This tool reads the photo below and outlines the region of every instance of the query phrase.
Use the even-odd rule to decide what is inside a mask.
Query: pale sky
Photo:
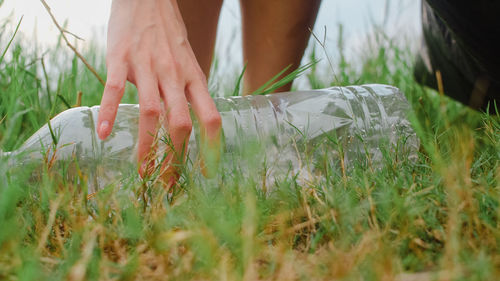
[[[322,35],[326,25],[328,42],[328,52],[334,55],[337,36],[338,24],[343,23],[345,32],[348,56],[353,56],[358,52],[365,37],[374,23],[383,23],[385,14],[385,2],[389,1],[390,5],[389,15],[386,26],[388,34],[405,34],[418,38],[420,31],[420,1],[411,0],[324,0],[315,26],[314,33]],[[67,29],[88,41],[99,41],[105,48],[105,39],[107,20],[112,0],[46,0],[60,23],[67,22]],[[0,7],[0,19],[11,16],[13,26],[23,14],[24,18],[20,29],[26,39],[36,37],[38,42],[43,46],[49,46],[57,41],[58,33],[39,0],[5,0],[3,6]],[[217,52],[221,59],[221,68],[227,69],[229,73],[236,73],[242,66],[241,49],[241,41],[238,0],[225,0],[220,20],[217,45]],[[80,48],[85,48],[85,42],[79,43]]]

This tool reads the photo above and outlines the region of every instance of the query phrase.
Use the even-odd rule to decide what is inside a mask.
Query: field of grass
[[[188,172],[183,176],[173,198],[167,197],[163,189],[155,184],[139,185],[109,186],[88,200],[85,175],[71,182],[60,176],[64,171],[45,165],[41,174],[33,176],[33,167],[25,166],[10,167],[5,159],[0,159],[0,280],[323,280],[497,280],[500,275],[500,126],[498,113],[490,115],[472,111],[441,95],[415,83],[412,72],[413,54],[405,43],[388,37],[381,31],[374,32],[363,53],[361,66],[350,64],[336,46],[327,46],[326,51],[330,53],[335,77],[325,78],[325,60],[313,66],[306,75],[314,88],[336,85],[383,83],[398,86],[412,103],[411,122],[421,140],[421,146],[416,163],[389,154],[380,169],[370,169],[363,165],[355,165],[346,175],[337,167],[332,167],[325,177],[315,178],[305,183],[291,177],[270,184],[262,181],[262,167],[252,167],[245,171],[222,171],[216,179],[208,180]],[[82,105],[98,105],[103,87],[64,45],[60,44],[49,50],[38,50],[34,42],[18,37],[9,44],[14,35],[5,31],[6,22],[0,25],[0,147],[4,152],[16,149],[51,117],[75,104],[77,93],[82,91]],[[104,77],[105,71],[100,49],[85,51],[85,57]],[[136,103],[135,90],[130,86],[122,102]],[[319,46],[310,54],[312,61],[324,50]]]

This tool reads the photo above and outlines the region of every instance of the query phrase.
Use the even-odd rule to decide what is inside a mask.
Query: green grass
[[[381,31],[375,31],[363,52],[361,68],[346,61],[344,55],[331,55],[332,70],[326,60],[312,66],[306,75],[314,87],[371,83],[394,84],[405,93],[413,107],[411,121],[422,141],[417,162],[405,161],[388,152],[380,169],[370,169],[360,163],[345,174],[337,167],[328,167],[326,175],[305,183],[292,176],[270,184],[262,180],[262,167],[225,171],[217,178],[208,180],[186,170],[177,193],[170,199],[160,186],[128,184],[107,187],[88,200],[84,176],[70,182],[61,175],[65,171],[45,165],[40,173],[33,175],[34,166],[11,167],[0,158],[0,280],[118,280],[151,279],[166,280],[406,280],[409,274],[424,272],[422,280],[495,280],[500,274],[500,189],[500,131],[499,116],[474,112],[415,83],[412,73],[413,54],[405,43],[388,37]],[[78,91],[83,92],[83,105],[98,105],[103,87],[61,44],[45,52],[32,47],[26,39],[16,38],[0,64],[0,148],[6,152],[15,149],[50,118],[75,103]],[[101,50],[91,49],[84,55],[103,77],[105,73]],[[11,35],[0,28],[0,54],[6,49]],[[134,89],[129,86],[123,102],[136,102]],[[321,42],[310,55],[310,61],[320,60]],[[339,39],[339,46],[324,46],[328,53],[335,53],[343,43]],[[333,69],[336,78],[325,78]],[[236,91],[227,89],[228,96]]]

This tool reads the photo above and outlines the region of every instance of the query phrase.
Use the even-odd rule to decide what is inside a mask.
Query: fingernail
[[[101,122],[101,123],[99,127],[98,134],[103,140],[103,137],[106,131],[107,131],[109,127],[109,123],[108,121],[105,121]]]

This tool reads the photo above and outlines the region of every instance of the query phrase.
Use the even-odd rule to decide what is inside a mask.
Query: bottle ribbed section
[[[228,160],[222,163],[229,168],[236,166],[241,168],[268,167],[272,174],[301,173],[307,168],[307,173],[315,173],[314,166],[320,161],[326,161],[332,166],[338,165],[340,160],[348,166],[352,163],[363,162],[373,165],[382,161],[381,147],[392,149],[397,148],[407,157],[413,157],[418,147],[418,140],[406,117],[410,107],[404,95],[396,88],[384,85],[366,85],[362,86],[338,87],[319,90],[281,93],[263,96],[253,96],[222,98],[214,99],[222,118],[224,138],[224,151]],[[25,142],[19,151],[24,153],[23,161],[40,161],[44,154],[59,160],[76,159],[81,169],[86,169],[91,177],[96,178],[105,183],[120,176],[125,166],[136,168],[136,155],[138,134],[139,105],[119,105],[119,107],[112,133],[104,142],[98,139],[96,132],[99,106],[74,108],[63,112],[50,121],[51,126],[45,126]],[[195,163],[198,155],[197,127],[189,140],[190,163]]]

